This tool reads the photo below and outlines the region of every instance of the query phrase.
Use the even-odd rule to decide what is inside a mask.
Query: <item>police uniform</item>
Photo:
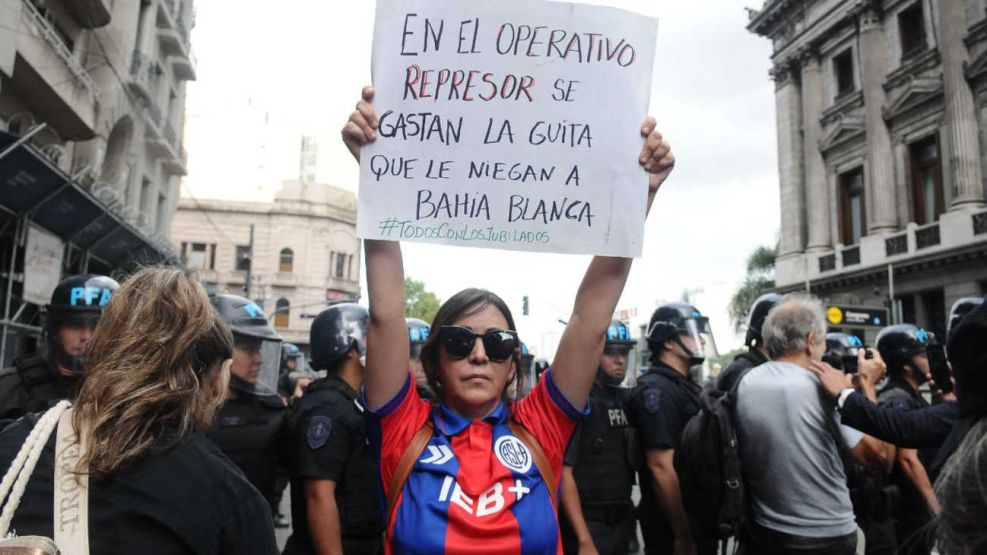
[[[285,466],[288,443],[287,409],[280,397],[273,395],[261,396],[240,392],[236,398],[229,398],[217,412],[207,435],[241,470],[251,484],[264,496],[271,508],[275,510],[278,496],[277,481],[279,466]]]
[[[0,423],[9,422],[29,413],[42,412],[53,406],[61,399],[73,399],[78,379],[64,376],[40,354],[15,359],[12,367],[0,370]]]
[[[640,468],[641,502],[637,510],[647,553],[671,553],[674,542],[674,534],[653,490],[654,480],[646,463],[646,451],[651,450],[677,449],[684,429],[690,418],[700,410],[700,386],[670,367],[659,362],[638,379],[638,383],[632,392],[628,408],[631,425],[637,429],[641,445],[642,464]],[[707,553],[709,548],[693,526],[693,539],[699,553]],[[711,547],[715,552],[715,541]]]
[[[902,551],[911,554],[931,552],[923,541],[907,541],[927,525],[931,519],[927,503],[912,481],[901,468],[900,464],[895,464],[890,477],[890,483],[896,486],[900,493],[900,501],[893,512],[896,522],[895,528],[898,542],[901,546]],[[888,405],[900,410],[917,410],[929,406],[928,402],[906,382],[898,376],[892,376],[885,387],[878,394],[878,403]],[[920,450],[919,454],[923,464],[936,454],[933,450]]]
[[[241,472],[209,441],[199,432],[189,432],[168,449],[153,451],[124,465],[106,479],[91,479],[89,483],[89,552],[95,554],[134,553],[142,555],[276,555],[277,549],[269,508],[263,498],[244,478]],[[31,535],[53,536],[53,466],[56,437],[53,433],[42,453],[10,527],[22,536]],[[38,419],[38,415],[27,415],[0,433],[0,467],[8,468]]]
[[[599,553],[626,555],[635,530],[631,492],[636,479],[634,474],[639,455],[635,431],[630,426],[625,410],[629,389],[594,383],[588,401],[590,412],[579,424],[573,434],[563,460],[565,465],[573,467],[574,480],[577,487],[584,519]],[[562,534],[565,554],[578,553],[578,542],[569,524],[563,519]]]
[[[336,482],[335,497],[339,515],[343,549],[346,554],[372,554],[381,551],[383,528],[378,497],[376,459],[367,441],[364,422],[363,408],[359,401],[359,394],[335,373],[318,380],[309,385],[302,398],[295,403],[291,411],[292,462],[291,485],[293,531],[284,551],[285,555],[298,555],[314,553],[308,522],[305,488],[305,480],[330,480]]]

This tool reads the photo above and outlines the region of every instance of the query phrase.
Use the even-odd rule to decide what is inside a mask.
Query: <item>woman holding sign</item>
[[[557,520],[557,494],[563,454],[576,423],[582,417],[604,345],[604,336],[632,265],[630,259],[597,256],[592,260],[577,294],[572,315],[560,342],[553,366],[523,400],[510,402],[506,391],[515,380],[519,380],[519,343],[511,311],[497,295],[485,290],[469,289],[459,292],[443,304],[432,323],[432,333],[422,350],[422,363],[437,400],[434,405],[419,398],[409,372],[408,336],[404,316],[404,284],[402,256],[399,242],[366,240],[365,247],[371,320],[368,329],[365,396],[368,413],[368,435],[380,463],[380,479],[386,499],[387,553],[561,553]],[[647,209],[676,162],[668,144],[655,129],[655,120],[649,117],[642,126],[643,146],[638,161],[650,175]],[[373,89],[368,87],[342,132],[345,144],[359,161],[361,146],[377,138],[377,119],[372,103]]]

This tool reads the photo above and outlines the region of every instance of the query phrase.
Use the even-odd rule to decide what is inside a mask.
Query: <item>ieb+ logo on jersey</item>
[[[532,466],[533,458],[529,450],[517,437],[506,435],[497,439],[494,446],[494,451],[497,458],[505,467],[519,473],[527,473]]]

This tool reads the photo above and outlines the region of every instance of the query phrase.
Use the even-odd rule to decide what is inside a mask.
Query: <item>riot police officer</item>
[[[839,332],[826,333],[826,351],[823,356],[823,361],[838,369],[842,370],[846,373],[851,374],[857,374],[857,364],[859,351],[863,348],[863,343],[857,336]]]
[[[650,319],[647,336],[647,342],[651,357],[651,365],[639,378],[628,405],[631,425],[637,429],[641,444],[643,463],[639,472],[642,495],[638,513],[647,554],[715,553],[716,542],[701,536],[691,523],[683,506],[673,457],[687,421],[700,410],[700,386],[689,379],[690,368],[702,364],[706,358],[716,356],[716,349],[707,319],[696,308],[684,303],[668,303],[657,308]]]
[[[730,391],[736,378],[744,371],[760,365],[768,361],[768,354],[763,342],[762,328],[767,315],[781,300],[781,295],[774,293],[767,293],[757,298],[749,311],[745,341],[748,351],[737,355],[734,360],[720,375],[717,381],[717,388],[722,391]]]
[[[367,309],[353,303],[342,303],[326,309],[315,318],[311,330],[311,365],[316,370],[327,370],[327,377],[311,383],[291,410],[292,448],[291,483],[293,531],[284,551],[284,555],[303,555],[320,553],[372,554],[381,551],[383,527],[378,498],[376,460],[367,441],[359,391],[365,378],[364,358],[369,314]]]
[[[590,411],[574,432],[564,458],[562,481],[562,540],[566,555],[579,553],[581,546],[590,542],[601,555],[626,555],[635,530],[631,491],[635,481],[635,469],[639,455],[635,434],[628,421],[625,411],[628,390],[621,386],[627,373],[629,356],[635,344],[625,323],[615,320],[608,327],[605,345],[595,381],[588,400]]]
[[[207,435],[243,472],[248,481],[262,494],[271,506],[272,515],[277,514],[278,480],[279,467],[285,467],[288,440],[287,409],[283,400],[277,393],[277,382],[281,356],[281,338],[270,325],[261,308],[253,302],[240,296],[224,294],[212,297],[211,301],[214,308],[230,327],[234,338],[234,352],[226,403],[218,410]]]
[[[946,340],[948,340],[951,333],[962,319],[973,310],[982,304],[984,300],[982,297],[963,297],[954,302],[951,308],[948,321],[947,320]]]
[[[887,367],[887,384],[878,393],[878,403],[906,410],[917,410],[929,405],[919,392],[919,387],[926,382],[929,369],[927,346],[935,340],[933,335],[911,324],[901,324],[884,328],[877,336],[876,346]],[[940,507],[933,491],[932,483],[916,449],[897,449],[895,465],[891,475],[891,482],[900,490],[900,501],[894,512],[897,539],[902,551],[911,554],[929,554],[930,550],[920,532],[929,522],[931,513],[939,513]],[[934,452],[925,452],[925,457],[934,457]]]
[[[47,410],[59,400],[74,397],[76,386],[85,369],[85,348],[104,307],[120,284],[108,277],[99,275],[81,275],[70,277],[59,283],[53,291],[50,303],[45,306],[41,352],[14,359],[12,367],[0,370],[0,420],[15,419],[27,413]]]
[[[408,329],[410,348],[410,360],[411,370],[419,395],[424,399],[431,399],[432,395],[428,383],[421,360],[421,353],[422,347],[429,338],[430,325],[421,319],[408,317],[406,321]]]

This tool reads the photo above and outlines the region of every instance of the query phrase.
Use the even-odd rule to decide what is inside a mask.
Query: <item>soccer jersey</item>
[[[415,464],[396,505],[394,521],[390,523],[387,554],[552,554],[561,553],[557,519],[548,488],[539,473],[530,450],[510,432],[508,422],[511,415],[537,439],[557,479],[561,476],[563,455],[573,429],[585,413],[576,410],[560,392],[548,371],[526,398],[507,407],[502,403],[486,418],[474,421],[461,416],[442,405],[434,406],[420,398],[409,377],[402,389],[392,400],[376,411],[368,411],[368,437],[379,459],[382,506],[397,465],[417,431],[431,418],[435,432]]]

